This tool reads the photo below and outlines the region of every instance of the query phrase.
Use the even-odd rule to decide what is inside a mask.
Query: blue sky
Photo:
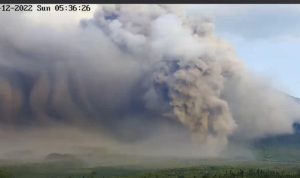
[[[300,5],[194,5],[191,7],[191,13],[202,14],[207,15],[212,18],[215,23],[215,31],[217,32],[218,36],[230,43],[235,48],[236,52],[241,59],[244,60],[249,69],[263,75],[271,80],[276,87],[294,96],[300,97],[300,11]]]

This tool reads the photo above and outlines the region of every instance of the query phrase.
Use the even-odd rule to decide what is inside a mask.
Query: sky
[[[300,5],[264,5],[196,5],[190,6],[190,13],[202,14],[207,15],[212,18],[215,23],[215,29],[219,37],[230,43],[234,48],[240,59],[244,61],[250,70],[254,71],[270,79],[277,88],[288,93],[293,96],[300,97],[300,74],[299,70],[300,64]]]
[[[188,14],[206,16],[213,20],[215,24],[215,30],[218,36],[232,45],[240,59],[244,61],[249,69],[270,79],[277,88],[293,96],[300,97],[300,73],[298,69],[300,65],[300,5],[265,5],[261,4],[257,5],[249,5],[245,4],[241,5],[202,5],[185,5]],[[82,18],[90,18],[97,9],[97,5],[91,5],[92,12],[75,12],[69,13],[57,12],[31,13],[26,15],[37,22],[44,23],[52,23],[54,27],[58,29],[63,28],[67,28],[78,23]]]

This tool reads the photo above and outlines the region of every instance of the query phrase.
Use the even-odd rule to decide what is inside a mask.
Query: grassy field
[[[54,164],[31,164],[4,166],[0,167],[0,178],[300,178],[300,163],[289,163],[254,161],[249,162],[233,161],[228,161],[227,164],[223,162],[218,163],[214,162],[206,161],[205,164],[194,165],[193,164],[175,168],[154,168],[135,166],[122,166],[104,167],[82,168],[75,166],[70,166]]]

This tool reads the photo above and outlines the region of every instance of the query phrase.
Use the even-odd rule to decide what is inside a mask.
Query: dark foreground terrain
[[[104,167],[82,168],[72,165],[52,163],[29,164],[5,166],[1,166],[0,178],[168,178],[242,178],[300,178],[300,163],[286,163],[258,161],[220,161],[222,162],[214,161],[205,161],[205,163],[199,163],[199,165],[187,164],[186,166],[177,164],[174,168],[158,168],[154,166],[150,167],[132,166],[116,166]]]

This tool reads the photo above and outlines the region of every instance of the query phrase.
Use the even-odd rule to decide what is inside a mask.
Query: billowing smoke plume
[[[184,9],[179,6],[151,5],[102,5],[97,11],[92,19],[83,19],[77,27],[59,30],[42,23],[33,23],[23,15],[2,15],[0,42],[0,94],[1,126],[11,126],[16,130],[23,128],[29,129],[41,126],[47,127],[59,124],[94,129],[125,141],[145,140],[151,134],[155,135],[165,129],[181,132],[185,130],[191,138],[201,145],[225,146],[231,136],[244,140],[259,138],[273,134],[292,133],[292,123],[299,117],[297,105],[288,97],[272,88],[270,83],[246,70],[242,62],[237,58],[233,49],[227,44],[214,35],[214,27],[209,18],[189,16]]]
[[[170,117],[176,119],[181,123],[186,126],[195,134],[195,138],[201,142],[212,141],[211,139],[218,138],[218,142],[226,143],[228,136],[233,133],[236,126],[234,119],[233,119],[229,108],[227,102],[220,98],[221,91],[224,83],[224,79],[221,66],[215,61],[211,59],[194,59],[196,60],[178,61],[171,61],[174,63],[169,65],[164,64],[160,70],[154,72],[152,80],[153,86],[149,91],[153,90],[159,95],[158,98],[164,100],[161,102],[166,102],[169,110],[171,110]]]

